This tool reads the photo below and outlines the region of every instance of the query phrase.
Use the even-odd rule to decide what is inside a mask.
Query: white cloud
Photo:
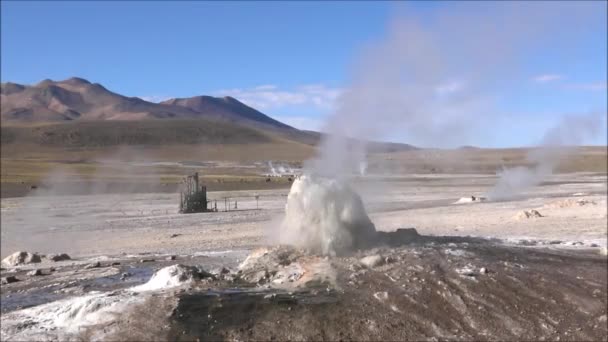
[[[275,85],[258,85],[260,86],[256,86],[254,89],[262,91],[263,90],[272,90],[277,89],[277,86]]]
[[[299,86],[292,89],[282,89],[275,85],[262,85],[250,88],[237,88],[220,90],[213,93],[218,96],[231,96],[255,108],[263,110],[276,109],[291,106],[315,107],[321,109],[331,109],[335,101],[342,91],[340,88],[334,88],[328,87],[322,84],[312,84]]]
[[[450,94],[451,93],[457,92],[463,89],[465,85],[464,82],[458,81],[452,81],[439,85],[436,89],[437,94],[442,95]]]
[[[546,83],[560,80],[564,78],[562,75],[556,74],[544,74],[533,77],[532,80],[538,83]]]
[[[139,98],[145,101],[149,102],[158,103],[169,99],[172,97],[166,96],[150,95],[152,96],[140,96]]]

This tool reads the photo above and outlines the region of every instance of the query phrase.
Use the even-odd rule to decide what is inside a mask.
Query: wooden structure
[[[180,213],[192,213],[212,211],[214,209],[208,209],[207,191],[206,186],[199,184],[199,178],[198,171],[192,175],[185,177],[181,184],[180,199]]]

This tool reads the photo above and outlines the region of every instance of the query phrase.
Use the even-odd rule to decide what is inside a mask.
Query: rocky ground
[[[147,259],[131,258],[104,260],[98,265],[93,261],[56,264],[54,272],[44,269],[42,276],[26,276],[23,269],[14,273],[24,281],[3,286],[2,340],[58,339],[77,340],[97,339],[102,340],[355,340],[605,340],[608,333],[606,318],[607,258],[592,250],[567,251],[506,246],[500,242],[474,238],[417,236],[415,232],[408,231],[404,234],[392,233],[379,241],[377,246],[345,256],[332,258],[310,255],[290,247],[270,247],[256,250],[238,266],[214,256],[187,258],[156,257]],[[164,278],[156,275],[167,272],[168,268],[195,266],[196,277],[186,269]],[[29,305],[49,303],[19,310],[14,304]],[[153,269],[161,269],[152,277]],[[31,300],[38,296],[40,303]]]
[[[39,253],[12,258],[24,264],[1,266],[2,340],[407,340],[606,340],[608,336],[607,308],[608,262],[606,255],[606,176],[585,174],[554,177],[550,182],[509,201],[458,201],[465,196],[480,196],[494,180],[486,176],[424,177],[392,180],[385,188],[362,183],[358,187],[379,233],[370,247],[333,258],[314,255],[285,246],[272,246],[272,232],[283,209],[286,194],[276,191],[262,192],[258,203],[240,193],[211,193],[215,197],[241,195],[238,211],[185,215],[175,213],[176,200],[172,195],[88,196],[2,200],[2,258],[19,249]],[[69,253],[70,259],[59,257],[59,252]]]

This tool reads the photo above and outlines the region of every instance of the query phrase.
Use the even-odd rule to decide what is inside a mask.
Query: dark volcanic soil
[[[573,341],[606,340],[608,336],[607,316],[607,259],[593,251],[575,251],[507,246],[491,241],[469,238],[418,236],[415,243],[399,246],[373,248],[348,256],[327,259],[316,258],[330,264],[335,282],[311,282],[299,287],[278,288],[267,280],[258,285],[244,282],[243,273],[234,272],[184,288],[152,294],[144,303],[131,306],[113,324],[84,329],[79,338],[88,339],[101,329],[111,331],[103,340],[161,340],[184,341],[234,340],[385,340],[569,340]],[[279,257],[275,258],[283,268],[294,262],[306,264],[288,249],[274,250]],[[382,257],[376,266],[363,266],[359,259],[370,255]],[[16,294],[18,283],[3,286],[3,303],[8,292]],[[150,265],[156,268],[184,260]],[[397,241],[388,232],[384,242]],[[207,259],[192,260],[204,267]],[[266,274],[275,274],[270,264]],[[130,267],[124,263],[119,267]]]
[[[212,289],[190,289],[171,296],[152,297],[144,307],[134,311],[141,313],[121,323],[114,338],[132,340],[152,339],[185,341],[228,340],[456,340],[606,340],[608,336],[607,318],[607,258],[593,253],[507,247],[477,240],[442,238],[429,238],[415,245],[369,250],[353,256],[329,259],[337,275],[337,285],[328,287],[319,285],[291,292],[267,289],[263,285],[258,292],[225,291],[225,285],[218,284]],[[382,256],[386,263],[372,268],[360,267],[359,258],[370,254]]]

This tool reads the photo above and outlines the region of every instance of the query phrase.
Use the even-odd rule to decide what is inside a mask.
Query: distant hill
[[[63,81],[45,80],[37,84],[29,86],[13,83],[2,83],[0,93],[2,106],[1,117],[4,122],[28,123],[78,121],[128,121],[150,119],[204,119],[215,121],[235,123],[244,126],[289,131],[296,129],[271,118],[231,97],[196,96],[191,98],[173,99],[160,103],[152,103],[136,97],[127,97],[110,91],[98,83],[92,83],[86,80],[74,77]]]
[[[205,144],[209,145],[226,144],[242,144],[271,143],[277,141],[274,137],[259,130],[223,122],[215,122],[204,119],[177,119],[171,120],[111,121],[72,121],[64,123],[53,123],[41,125],[1,125],[1,144],[42,145],[47,147],[88,148],[95,148],[125,145],[156,146]]]
[[[209,96],[195,96],[197,97],[171,99],[160,103],[165,105],[182,107],[197,113],[212,113],[226,120],[237,122],[244,120],[252,124],[260,125],[282,129],[292,129],[294,128],[278,121],[244,104],[232,97],[221,97],[221,98]]]
[[[64,147],[96,147],[126,145],[190,144],[273,143],[294,142],[307,145],[316,145],[324,134],[318,132],[299,130],[272,118],[232,97],[197,96],[188,98],[177,98],[158,103],[149,102],[137,97],[127,97],[113,92],[100,85],[81,78],[74,77],[61,81],[44,80],[34,85],[25,85],[9,82],[0,84],[2,131],[2,145],[20,143]],[[371,142],[368,146],[371,152],[392,152],[413,149],[411,145],[403,144]]]

